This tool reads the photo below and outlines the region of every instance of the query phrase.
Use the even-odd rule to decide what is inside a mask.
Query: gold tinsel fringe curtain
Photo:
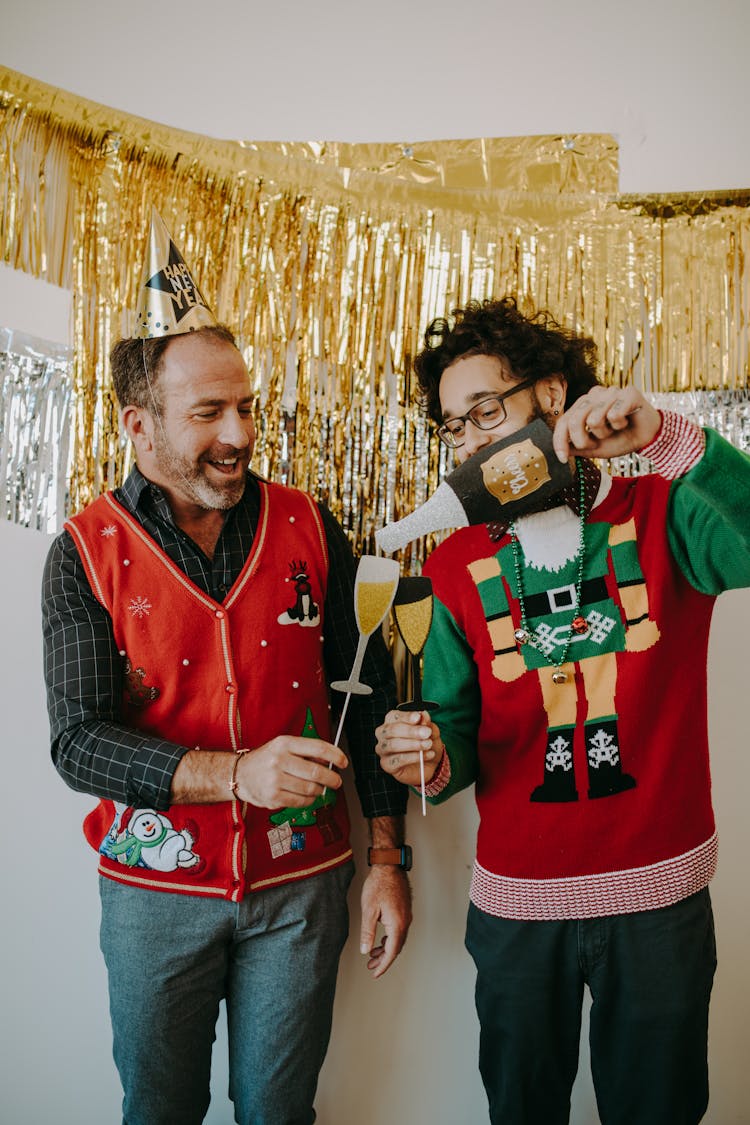
[[[516,294],[523,308],[549,307],[562,323],[593,335],[599,344],[603,379],[612,383],[636,382],[647,391],[739,390],[748,386],[750,192],[641,198],[617,195],[617,149],[612,137],[584,135],[393,145],[265,144],[215,141],[132,118],[0,68],[0,260],[74,290],[74,414],[70,507],[75,510],[121,479],[126,463],[106,361],[111,342],[123,332],[129,335],[152,203],[160,211],[217,315],[236,330],[258,394],[259,445],[255,464],[267,474],[309,488],[327,500],[359,542],[368,543],[375,528],[415,507],[434,486],[445,464],[415,403],[409,365],[428,320],[471,298]]]

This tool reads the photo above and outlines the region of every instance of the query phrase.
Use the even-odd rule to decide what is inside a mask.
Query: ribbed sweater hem
[[[475,860],[470,891],[471,900],[477,908],[493,916],[519,920],[555,920],[588,918],[638,912],[666,907],[684,899],[706,887],[716,872],[718,841],[715,832],[709,839],[686,853],[651,865],[609,872],[562,878],[538,879],[513,878],[496,874],[488,870]]]

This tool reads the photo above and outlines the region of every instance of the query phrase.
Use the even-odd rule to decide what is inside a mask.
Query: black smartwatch
[[[385,848],[368,847],[367,856],[368,866],[383,865],[397,866],[406,871],[412,870],[412,848],[408,845],[403,845],[399,847]]]

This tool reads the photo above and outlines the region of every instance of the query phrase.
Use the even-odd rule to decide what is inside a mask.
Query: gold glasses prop
[[[398,710],[429,711],[438,707],[437,703],[424,700],[422,696],[420,658],[426,643],[432,622],[433,604],[432,582],[428,577],[406,577],[399,580],[393,604],[394,615],[399,633],[410,655],[413,698],[399,705]],[[424,754],[420,750],[420,763],[422,814],[426,815],[424,764]]]
[[[362,556],[359,561],[354,585],[354,605],[356,621],[360,635],[353,665],[348,679],[331,683],[331,689],[347,693],[334,744],[338,745],[351,694],[364,695],[372,693],[372,688],[359,680],[361,668],[369,638],[383,621],[392,603],[399,580],[399,564],[394,560],[378,556]]]

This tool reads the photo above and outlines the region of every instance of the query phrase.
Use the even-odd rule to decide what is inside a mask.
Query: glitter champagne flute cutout
[[[354,594],[355,616],[360,635],[353,665],[348,679],[331,683],[331,689],[347,693],[334,744],[338,745],[351,694],[363,695],[372,693],[372,688],[359,680],[361,668],[369,638],[385,618],[391,605],[399,579],[399,564],[395,560],[382,557],[365,555],[360,558],[355,579]]]
[[[398,631],[410,655],[413,698],[398,705],[399,710],[429,710],[438,708],[438,703],[427,701],[422,698],[421,682],[420,657],[426,643],[432,621],[433,601],[431,580],[426,577],[406,577],[399,580],[393,604],[393,609]]]
[[[398,705],[399,710],[429,711],[438,707],[437,703],[423,700],[421,682],[420,657],[426,643],[432,622],[433,604],[432,583],[428,577],[404,577],[399,581],[393,605],[394,615],[399,633],[410,655],[413,698]],[[420,750],[420,767],[422,816],[426,815],[424,764],[424,752]]]

